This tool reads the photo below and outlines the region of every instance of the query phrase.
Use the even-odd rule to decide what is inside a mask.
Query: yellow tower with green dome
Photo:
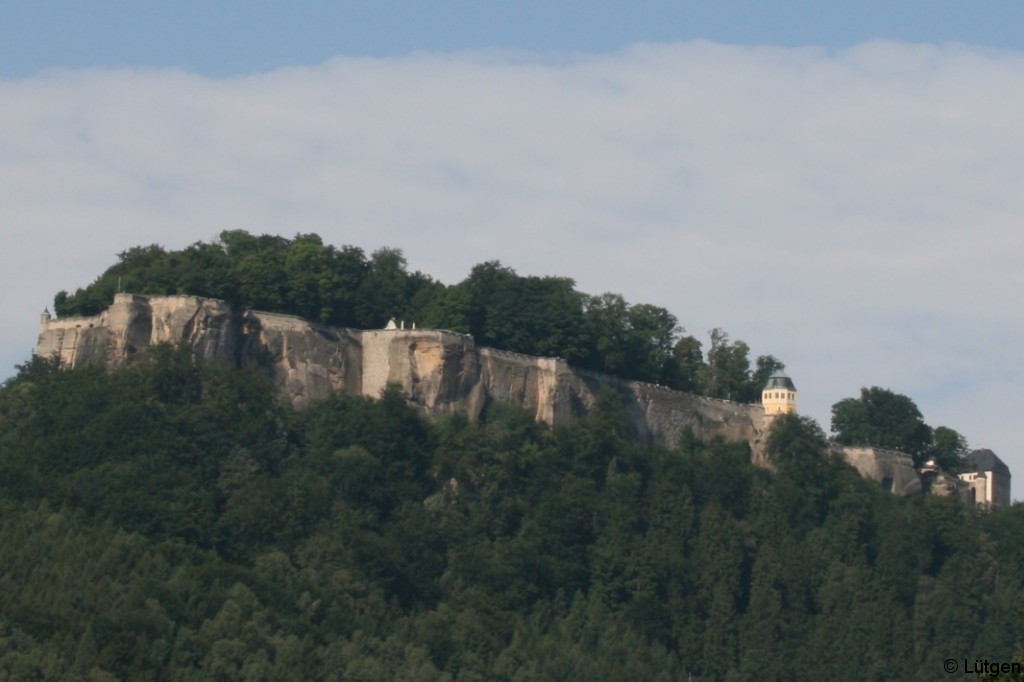
[[[767,416],[795,413],[797,408],[796,397],[796,388],[790,377],[783,370],[777,370],[769,378],[762,392],[762,405]]]

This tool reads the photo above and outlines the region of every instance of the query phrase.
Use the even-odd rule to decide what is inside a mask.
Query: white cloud
[[[619,53],[553,60],[511,53],[419,54],[384,60],[339,58],[322,65],[219,80],[166,70],[56,71],[0,85],[0,223],[3,233],[0,269],[6,302],[0,311],[0,355],[7,367],[25,358],[34,341],[37,314],[57,290],[86,285],[130,245],[156,242],[177,248],[233,227],[277,233],[316,232],[335,244],[402,247],[413,267],[456,282],[476,263],[496,257],[524,273],[572,275],[585,291],[621,291],[628,299],[666,305],[695,334],[717,326],[787,361],[808,412],[827,425],[829,405],[867,385],[883,385],[914,397],[930,423],[951,425],[1024,472],[1015,426],[1017,397],[1024,388],[1024,367],[1013,343],[1023,332],[1017,295],[1021,288],[1024,145],[1024,55],[963,47],[872,43],[835,53],[814,49],[743,48],[701,43],[639,46]]]

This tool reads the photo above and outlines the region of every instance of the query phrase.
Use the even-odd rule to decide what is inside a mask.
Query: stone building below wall
[[[988,508],[1004,508],[1010,506],[1011,474],[1009,468],[995,453],[988,449],[980,449],[970,452],[966,457],[973,470],[959,474],[959,478],[968,488],[975,504]]]

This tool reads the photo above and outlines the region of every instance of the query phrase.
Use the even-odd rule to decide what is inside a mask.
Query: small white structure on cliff
[[[795,413],[797,408],[795,385],[789,376],[781,369],[774,372],[769,378],[762,392],[762,404],[766,416],[772,416]]]

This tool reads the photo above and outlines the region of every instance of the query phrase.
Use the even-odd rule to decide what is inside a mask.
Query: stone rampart
[[[359,395],[362,379],[361,336],[353,330],[317,324],[291,316],[250,310],[237,315],[237,340],[232,360],[237,366],[260,367],[269,371],[285,396],[297,405],[324,398],[339,390],[351,395]],[[225,330],[229,332],[235,327],[228,324]],[[207,359],[201,352],[198,357]]]
[[[750,444],[754,461],[765,466],[764,439],[771,422],[759,404],[743,404],[675,391],[658,384],[625,380],[611,375],[570,367],[564,359],[533,356],[475,345],[471,336],[445,330],[419,329],[358,330],[317,324],[294,316],[251,310],[235,312],[223,301],[190,296],[143,296],[119,293],[110,307],[97,316],[54,319],[44,314],[35,354],[55,358],[66,368],[93,363],[119,367],[154,343],[183,342],[191,347],[200,361],[259,367],[270,373],[284,396],[299,406],[340,391],[353,396],[378,397],[388,384],[397,383],[412,402],[433,416],[459,409],[475,421],[491,402],[514,402],[530,412],[535,419],[552,426],[565,425],[592,411],[601,390],[609,387],[622,395],[634,436],[643,443],[677,447],[686,429],[704,441],[717,437]],[[831,450],[863,475],[900,496],[922,493],[922,477],[907,454],[870,447],[845,447],[832,444]],[[966,487],[952,477],[924,478],[926,491],[963,497]]]
[[[915,468],[912,457],[904,453],[872,447],[854,447],[833,445],[832,450],[860,473],[862,477],[877,481],[886,489],[897,495],[912,495],[922,493],[921,477]]]
[[[190,296],[145,296],[117,294],[112,305],[97,316],[54,319],[43,316],[36,355],[58,358],[66,368],[95,362],[116,368],[146,348],[160,342],[186,342],[201,361],[264,368],[292,403],[302,405],[340,391],[353,396],[378,397],[389,383],[398,384],[411,401],[433,416],[460,409],[475,421],[492,401],[520,404],[538,420],[553,426],[567,424],[592,410],[602,389],[610,388],[622,395],[634,436],[643,443],[677,447],[686,429],[704,441],[717,437],[749,443],[755,462],[764,465],[764,437],[770,424],[760,405],[738,403],[675,391],[663,386],[570,367],[564,359],[533,356],[475,345],[471,336],[444,330],[420,329],[357,330],[317,324],[294,316],[251,310],[235,312],[223,301]],[[863,475],[899,495],[920,494],[923,484],[908,455],[879,449],[832,446],[832,450]]]
[[[71,367],[84,363],[99,362],[112,366],[123,364],[139,351],[155,343],[182,340],[193,346],[205,360],[217,357],[225,359],[233,358],[236,335],[231,328],[232,311],[221,301],[188,296],[147,297],[123,293],[117,294],[110,308],[95,316],[44,320],[35,352],[43,356],[58,356],[63,365]]]
[[[397,383],[413,402],[433,416],[460,409],[475,421],[491,402],[511,402],[522,406],[538,420],[553,426],[566,424],[591,411],[602,388],[610,387],[622,394],[635,436],[644,443],[677,447],[685,428],[701,439],[717,437],[749,443],[757,459],[761,457],[764,419],[760,406],[716,400],[670,390],[665,387],[572,368],[564,359],[532,356],[490,348],[478,348],[470,336],[443,330],[420,329],[356,330],[316,324],[293,316],[250,310],[237,312],[221,301],[189,296],[148,297],[118,293],[112,306],[96,317],[43,320],[36,353],[43,356],[57,355],[66,367],[95,362],[119,366],[152,343],[185,341],[203,362],[218,361],[263,368],[271,374],[284,395],[298,406],[342,390],[348,395],[377,397],[388,383]]]

